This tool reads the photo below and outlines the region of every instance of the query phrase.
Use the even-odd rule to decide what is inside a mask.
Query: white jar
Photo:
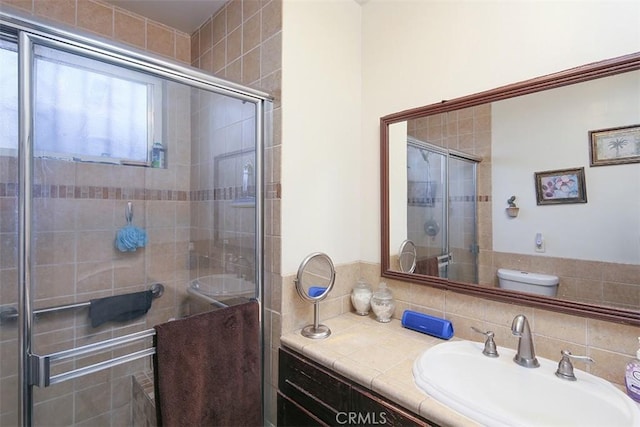
[[[391,293],[387,287],[386,283],[380,283],[379,288],[373,295],[371,299],[371,307],[379,322],[384,323],[390,322],[395,309],[395,303]]]
[[[360,279],[356,284],[352,290],[351,297],[351,302],[355,309],[356,313],[363,316],[368,315],[370,308],[370,303],[373,292],[371,286],[362,279]]]

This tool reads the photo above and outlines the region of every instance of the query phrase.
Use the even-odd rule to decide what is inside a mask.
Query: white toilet
[[[517,270],[499,269],[497,274],[499,279],[499,287],[505,289],[553,297],[557,294],[559,280],[558,276],[526,272]]]

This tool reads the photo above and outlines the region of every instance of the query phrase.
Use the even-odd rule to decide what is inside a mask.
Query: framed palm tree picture
[[[636,125],[589,131],[590,147],[590,166],[597,166],[619,164],[636,163],[640,162],[640,124]]]

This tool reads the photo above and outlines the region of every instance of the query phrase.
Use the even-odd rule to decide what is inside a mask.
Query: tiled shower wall
[[[192,145],[193,161],[191,167],[192,184],[191,239],[193,246],[190,255],[192,278],[221,273],[232,274],[245,277],[248,281],[254,281],[255,253],[255,187],[252,183],[243,188],[243,180],[246,167],[247,181],[252,182],[255,176],[255,113],[253,104],[199,91],[192,96],[193,107],[191,119],[192,127]]]
[[[265,409],[266,419],[275,424],[276,420],[277,354],[281,330],[280,299],[282,280],[280,273],[281,236],[280,231],[280,199],[281,195],[280,172],[281,140],[281,106],[280,102],[282,45],[282,0],[255,1],[251,0],[231,0],[221,10],[208,20],[192,35],[191,42],[192,65],[215,74],[270,93],[274,98],[272,111],[268,112],[265,122],[270,125],[265,131],[264,174],[265,187],[264,250],[264,313],[263,322],[265,330]]]
[[[279,338],[279,317],[272,309],[272,285],[279,286],[279,205],[280,107],[279,102],[281,67],[281,1],[231,1],[191,36],[145,18],[101,2],[89,0],[0,0],[0,7],[8,6],[20,12],[55,21],[182,62],[186,62],[222,77],[244,83],[275,95],[274,108],[269,111],[265,122],[273,125],[266,131],[265,152],[265,186],[267,190],[265,208],[266,257],[265,264],[265,323],[268,343],[272,333]],[[175,215],[175,262],[170,256],[164,256],[150,266],[168,273],[174,267],[176,280],[183,286],[183,278],[201,274],[201,270],[184,270],[179,263],[188,260],[192,269],[194,257],[188,250],[190,237],[198,237],[203,216],[195,215],[183,200],[149,200],[142,205],[134,200],[135,225],[146,225],[138,221],[146,217],[163,229],[155,251],[160,255],[171,246],[170,218]],[[77,388],[72,380],[55,387],[70,387],[62,391],[65,400],[56,401],[49,396],[43,396],[49,409],[41,411],[45,417],[54,412],[58,404],[71,404],[75,397],[77,405],[86,415],[75,416],[77,421],[87,416],[103,415],[88,421],[91,425],[121,425],[128,416],[128,393],[116,393],[115,383],[107,380],[116,375],[121,382],[129,377],[120,370],[103,377],[104,383],[91,376],[85,378],[87,382],[102,384],[93,389],[84,388],[84,397],[72,394]],[[0,375],[3,385],[15,383],[15,346],[0,344],[0,352],[4,350]],[[129,259],[135,264],[128,268],[118,258],[112,261],[113,267],[102,273],[107,277],[112,270],[114,283],[130,274],[139,276],[140,256],[134,256]],[[100,223],[107,214],[112,225],[124,214],[124,199],[111,200],[110,212],[100,210],[94,221]],[[5,408],[15,409],[15,395],[2,398],[0,425],[10,424],[16,412],[4,413]],[[88,271],[82,285],[88,290],[97,286],[98,266],[88,266],[95,261],[86,261]],[[94,186],[86,185],[86,194],[99,195],[117,190],[117,185],[104,189],[104,181]],[[173,299],[177,315],[186,311],[181,297],[164,295],[163,303]],[[48,341],[55,343],[68,340],[51,325]],[[186,189],[195,197],[194,208],[204,200],[198,200],[202,183],[194,181],[194,187]],[[15,270],[2,268],[3,283],[15,283]],[[151,325],[158,319],[154,313],[161,306],[157,300],[148,316]],[[179,176],[193,178],[197,168],[187,163],[188,172]],[[15,344],[15,335],[2,332],[0,339]],[[275,422],[275,404],[267,406],[268,417]],[[267,384],[271,384],[272,372],[266,369]],[[197,127],[193,125],[181,135],[188,139],[188,131]],[[71,212],[85,212],[79,207],[72,207]],[[145,367],[139,365],[130,367],[132,372]],[[168,160],[171,166],[174,154],[170,151]],[[193,156],[194,166],[203,160]],[[83,250],[98,251],[85,244]],[[274,395],[274,387],[269,388],[267,395]],[[153,241],[148,248],[150,252],[157,244]],[[104,412],[107,406],[118,411]],[[86,199],[85,204],[92,205],[93,199]],[[127,328],[115,334],[132,332]],[[247,214],[251,209],[236,209]],[[194,243],[194,248],[201,249],[200,243]],[[114,389],[114,394],[107,393],[107,388]],[[104,238],[110,232],[102,229]],[[132,177],[122,176],[128,183]],[[203,106],[194,102],[194,109]],[[70,424],[71,418],[60,421]],[[188,149],[180,155],[190,155]],[[105,207],[103,202],[94,205]]]
[[[188,88],[170,82],[168,86],[166,136],[169,160],[167,169],[159,169],[38,159],[34,159],[33,244],[33,300],[35,309],[145,290],[153,283],[162,283],[165,288],[162,297],[154,301],[151,310],[142,318],[122,324],[107,324],[94,328],[90,325],[86,308],[39,316],[34,323],[34,351],[38,354],[46,354],[150,328],[154,325],[184,314],[185,284],[188,280],[188,252],[190,220],[189,192],[190,144],[190,96]],[[125,422],[130,413],[131,373],[145,368],[148,361],[140,361],[97,374],[35,391],[35,423],[78,424],[85,422],[107,425]],[[3,277],[11,277],[11,287],[2,287],[1,303],[16,303],[17,234],[15,220],[4,222],[0,235],[2,251],[0,267]],[[147,246],[134,252],[121,253],[113,245],[117,230],[125,225],[125,207],[128,200],[133,203],[134,213],[133,224],[146,229],[149,240]],[[17,218],[16,173],[12,177],[3,174],[1,203],[3,218]],[[2,350],[7,349],[5,361],[15,361],[17,325],[2,325]],[[58,367],[55,373],[97,362],[114,355],[110,353],[81,359]],[[6,420],[12,420],[15,415],[17,395],[3,396],[2,412]],[[17,171],[16,158],[2,157],[2,171]],[[3,381],[16,380],[15,363],[2,370]]]
[[[42,354],[77,346],[145,329],[184,313],[184,285],[188,280],[188,246],[190,235],[190,89],[171,83],[168,88],[171,94],[167,114],[168,169],[159,169],[79,163],[36,159],[34,197],[34,258],[35,308],[45,307],[147,289],[151,283],[159,282],[165,284],[165,292],[145,317],[119,325],[108,324],[93,329],[89,324],[86,309],[41,316],[35,321],[35,352]],[[129,425],[131,418],[131,373],[149,368],[149,360],[142,360],[35,391],[36,408],[33,421],[40,425]],[[15,7],[17,11],[56,21],[186,63],[190,60],[189,35],[103,3],[91,1],[10,1],[0,0],[0,7]],[[17,164],[15,158],[1,157],[0,162],[0,210],[2,214],[0,270],[3,286],[0,290],[0,305],[17,302],[16,277]],[[15,425],[17,421],[16,387],[17,381],[17,326],[4,324],[0,336],[0,379],[4,393],[0,399],[0,425]],[[113,247],[116,230],[125,224],[124,209],[130,199],[134,207],[134,225],[146,228],[149,238],[148,246],[133,253],[120,253]],[[55,366],[55,373],[97,362],[133,350],[132,346],[112,352]]]

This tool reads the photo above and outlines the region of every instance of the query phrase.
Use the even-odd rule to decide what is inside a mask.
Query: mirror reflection
[[[640,154],[640,136],[628,130],[640,122],[640,72],[636,70],[474,106],[424,115],[414,114],[408,119],[388,123],[388,237],[388,265],[390,271],[400,271],[398,246],[407,238],[415,243],[417,255],[414,275],[425,275],[491,288],[501,288],[497,270],[504,269],[558,278],[557,299],[636,311],[640,310],[640,163],[627,161]],[[589,199],[584,203],[538,203],[545,185],[557,185],[565,190],[572,184],[583,184]],[[590,131],[625,128],[626,134],[607,134],[608,138],[599,148],[614,158],[624,150],[625,161],[592,167]],[[544,172],[544,181],[535,185],[536,173]],[[518,214],[514,214],[509,200],[517,200]],[[584,177],[571,174],[577,168],[584,168]],[[524,292],[538,293],[526,287]]]

